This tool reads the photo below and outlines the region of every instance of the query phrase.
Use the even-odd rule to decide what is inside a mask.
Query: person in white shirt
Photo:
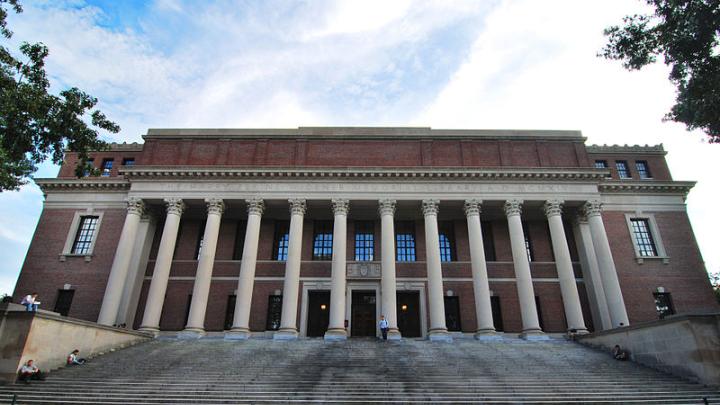
[[[379,327],[381,331],[383,340],[387,340],[387,335],[389,328],[387,320],[385,319],[384,315],[380,315]]]
[[[33,359],[29,359],[20,369],[18,379],[26,384],[30,384],[30,380],[39,380],[41,381],[45,379],[44,375],[34,363]]]
[[[34,292],[30,294],[29,294],[22,299],[21,304],[26,306],[28,312],[37,312],[38,307],[40,303],[41,302],[37,301],[38,293]]]
[[[86,359],[80,358],[78,358],[79,353],[79,349],[74,349],[69,355],[67,359],[67,365],[82,365],[86,363]]]

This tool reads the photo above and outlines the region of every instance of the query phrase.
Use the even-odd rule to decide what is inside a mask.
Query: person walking
[[[383,340],[387,340],[387,335],[389,328],[387,320],[385,319],[384,315],[380,315],[379,327],[381,331]]]
[[[21,304],[25,306],[26,306],[28,312],[37,312],[40,303],[41,302],[37,301],[38,293],[36,292],[32,292],[34,293],[29,294],[22,299]]]

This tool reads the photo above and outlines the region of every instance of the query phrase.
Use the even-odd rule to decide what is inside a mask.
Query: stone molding
[[[481,212],[481,208],[482,200],[478,199],[468,199],[470,200],[465,200],[464,205],[464,211],[467,217],[475,215],[479,216]]]
[[[210,198],[205,200],[207,207],[207,212],[210,216],[210,214],[220,215],[224,212],[225,206],[223,199],[214,198]]]
[[[110,191],[125,192],[130,189],[130,182],[126,179],[87,178],[77,179],[67,179],[47,178],[45,179],[34,179],[34,181],[44,193],[51,191],[55,192],[60,191],[85,191],[94,192],[101,191],[105,192]]]
[[[562,215],[562,206],[565,202],[561,200],[547,200],[543,206],[543,211],[547,217],[556,216]]]
[[[347,199],[332,199],[331,202],[333,207],[333,211],[334,215],[347,215],[349,211],[349,207],[350,201]]]
[[[606,145],[587,145],[586,149],[588,153],[594,153],[617,154],[621,153],[634,154],[655,154],[666,155],[667,152],[664,149],[663,144],[653,145],[611,145],[604,144]]]
[[[247,205],[247,209],[248,215],[257,215],[261,216],[264,212],[265,207],[263,199],[259,197],[254,197],[246,200],[245,201]]]
[[[584,216],[588,218],[593,216],[597,216],[601,215],[603,205],[600,201],[594,200],[591,201],[587,201],[583,206],[582,209]]]
[[[178,198],[165,198],[164,201],[166,205],[166,210],[168,215],[173,214],[181,216],[184,211],[186,207],[182,199]]]
[[[134,214],[138,215],[142,217],[145,212],[145,205],[143,200],[139,198],[134,197],[130,197],[126,199],[127,206],[127,210],[128,214]]]
[[[379,206],[378,211],[380,215],[381,216],[385,215],[389,215],[394,216],[396,204],[396,200],[392,199],[382,199],[384,200],[379,200]]]
[[[682,194],[685,198],[697,182],[691,181],[654,182],[642,181],[631,182],[624,181],[622,182],[608,182],[599,184],[598,188],[601,193],[630,193],[634,194],[641,193],[667,193]]]
[[[307,207],[306,204],[306,200],[304,199],[289,199],[291,216],[292,215],[305,215]]]
[[[521,215],[522,211],[522,205],[524,201],[515,199],[513,200],[507,200],[504,205],[504,209],[506,216]]]
[[[439,207],[440,201],[436,199],[424,199],[426,200],[422,200],[422,208],[423,214],[424,216],[433,215],[437,215],[439,211]]]

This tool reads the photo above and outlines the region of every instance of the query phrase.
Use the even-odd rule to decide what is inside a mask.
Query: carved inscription
[[[364,279],[381,278],[381,267],[380,263],[366,262],[355,262],[353,263],[347,263],[347,270],[346,274],[347,278],[360,278]]]

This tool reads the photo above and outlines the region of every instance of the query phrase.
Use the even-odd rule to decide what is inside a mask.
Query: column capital
[[[585,216],[589,217],[601,215],[602,207],[602,203],[598,200],[592,200],[587,202],[583,205],[583,209]]]
[[[145,212],[145,205],[142,199],[134,197],[130,197],[126,199],[127,206],[127,210],[128,214],[136,214],[142,216]]]
[[[573,221],[577,224],[586,224],[588,223],[588,219],[586,215],[583,211],[584,210],[580,210],[574,218]]]
[[[205,199],[207,207],[207,213],[210,214],[221,215],[224,211],[225,207],[223,199],[213,198]]]
[[[469,199],[464,201],[464,211],[467,217],[476,215],[479,216],[481,212],[481,208],[482,200],[480,199]]]
[[[395,212],[396,200],[392,199],[381,199],[383,200],[379,200],[379,208],[378,210],[380,215],[389,215],[393,216]]]
[[[349,200],[345,199],[332,199],[331,202],[332,202],[333,210],[334,215],[347,215],[349,211]]]
[[[247,205],[247,209],[248,215],[262,215],[264,211],[265,206],[264,205],[264,200],[259,197],[254,197],[245,200]]]
[[[292,215],[304,215],[306,212],[306,200],[304,199],[289,199],[291,216]]]
[[[167,198],[163,200],[165,201],[167,214],[174,214],[180,216],[184,211],[186,207],[182,199],[178,198]]]
[[[515,199],[507,200],[504,205],[504,209],[507,216],[521,215],[522,209],[523,200]]]
[[[565,201],[561,200],[547,200],[544,204],[543,209],[544,213],[548,218],[552,216],[558,216],[562,214],[562,207]]]
[[[422,207],[423,213],[425,216],[432,215],[437,215],[439,210],[439,200],[433,199],[427,199],[422,201]]]

